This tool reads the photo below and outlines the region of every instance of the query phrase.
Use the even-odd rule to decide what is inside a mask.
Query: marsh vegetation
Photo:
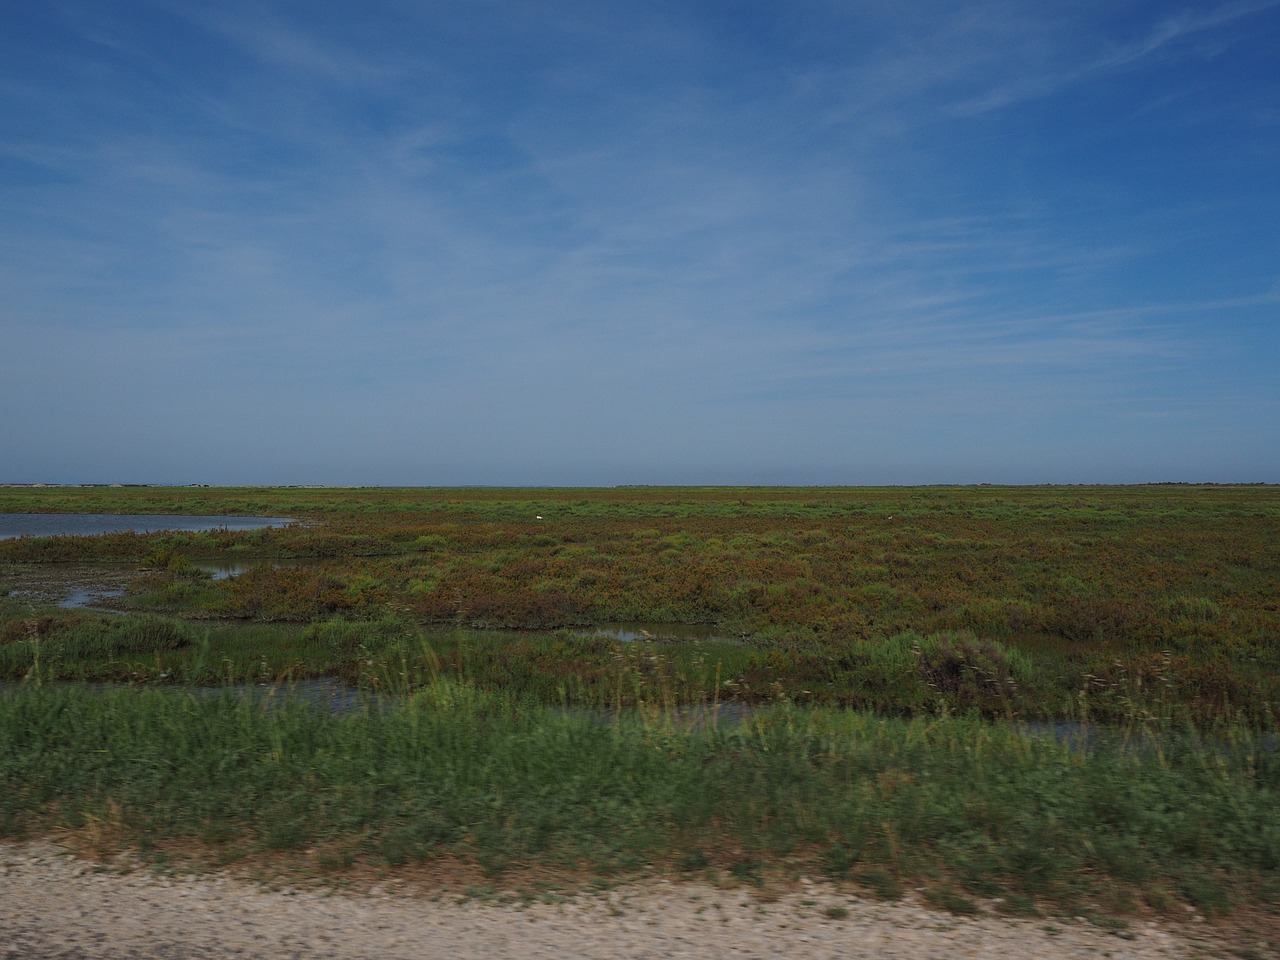
[[[540,867],[571,877],[663,870],[757,881],[774,872],[819,871],[890,896],[910,882],[951,901],[998,896],[1008,909],[1091,902],[1108,911],[1193,903],[1210,912],[1274,899],[1280,854],[1280,770],[1274,740],[1280,669],[1280,493],[1275,488],[1157,486],[1114,488],[435,490],[64,488],[0,490],[0,510],[289,516],[305,522],[286,528],[15,539],[1,542],[0,729],[6,742],[0,832],[11,835],[59,829],[150,848],[191,844],[226,860],[278,850],[325,871],[454,859],[501,877]],[[110,611],[58,609],[29,584],[87,564],[128,572]],[[289,684],[321,677],[379,696],[340,714],[287,700]],[[630,641],[582,632],[594,625],[703,625],[706,635]],[[198,695],[195,688],[248,683],[282,692],[268,710],[258,698]],[[1088,747],[1029,723],[1089,724]],[[717,723],[726,703],[753,707],[742,723]]]

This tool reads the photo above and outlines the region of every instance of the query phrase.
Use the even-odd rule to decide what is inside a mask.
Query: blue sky
[[[1280,2],[759,2],[274,2],[263,0],[10,0],[0,17],[0,481],[396,484],[834,483],[1280,481]]]

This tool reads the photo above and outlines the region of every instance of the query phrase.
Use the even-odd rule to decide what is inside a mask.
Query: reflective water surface
[[[28,536],[37,537],[60,536],[88,536],[124,532],[147,533],[166,531],[194,532],[225,529],[238,531],[287,526],[294,521],[288,518],[229,516],[171,515],[80,514],[0,513],[0,540]]]
[[[269,559],[245,558],[234,560],[219,559],[215,560],[192,560],[191,566],[208,573],[215,580],[229,579],[253,569],[264,567],[277,568],[299,567],[315,564],[315,560],[307,558],[282,558]]]
[[[66,608],[93,608],[105,600],[122,597],[124,592],[123,588],[92,589],[72,588],[67,594],[57,602],[58,606]]]
[[[576,631],[579,635],[625,642],[701,642],[734,643],[741,642],[741,638],[725,634],[720,627],[709,624],[688,624],[638,622],[596,625]]]

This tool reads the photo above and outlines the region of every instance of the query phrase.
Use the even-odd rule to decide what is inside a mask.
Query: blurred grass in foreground
[[[906,883],[926,886],[938,897],[1004,897],[1009,904],[1088,903],[1113,911],[1190,902],[1211,913],[1275,897],[1280,853],[1280,755],[1245,729],[1212,740],[1172,728],[1084,748],[975,718],[889,719],[861,712],[773,707],[739,724],[692,728],[679,712],[624,713],[615,721],[438,679],[405,698],[335,716],[280,695],[265,703],[177,690],[16,686],[0,695],[0,836],[66,830],[144,849],[179,841],[210,849],[224,860],[277,850],[323,871],[370,863],[392,867],[454,856],[496,876],[538,864],[576,875],[632,875],[651,869],[724,872],[747,881],[779,869],[826,874],[892,896]]]

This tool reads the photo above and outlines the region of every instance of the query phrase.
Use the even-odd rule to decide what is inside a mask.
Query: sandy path
[[[359,894],[310,889],[273,891],[227,874],[165,876],[139,870],[125,874],[74,858],[50,843],[0,843],[0,959],[17,960],[148,958],[343,958],[397,960],[428,958],[548,958],[704,958],[708,957],[915,960],[978,958],[997,960],[1062,960],[1066,958],[1184,958],[1228,955],[1188,936],[1190,927],[1174,932],[1151,923],[1134,922],[1125,939],[1081,921],[960,918],[908,901],[889,903],[856,899],[823,884],[803,884],[801,891],[764,904],[744,892],[694,883],[649,882],[555,904],[503,905],[452,898],[430,899],[377,890]]]

